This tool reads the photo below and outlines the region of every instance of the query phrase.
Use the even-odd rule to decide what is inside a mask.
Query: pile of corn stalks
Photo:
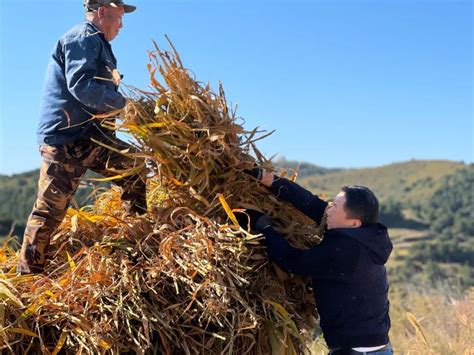
[[[7,244],[0,252],[0,262],[4,272],[0,276],[0,346],[14,353],[84,353],[243,354],[295,354],[305,350],[305,336],[315,327],[312,294],[307,291],[307,280],[285,274],[269,261],[259,238],[237,224],[235,215],[249,208],[264,211],[293,244],[301,247],[317,242],[319,230],[289,205],[279,201],[243,170],[257,165],[272,169],[272,164],[257,150],[255,142],[263,137],[257,130],[245,131],[235,114],[228,106],[222,85],[217,95],[190,76],[173,47],[171,52],[163,52],[155,45],[155,51],[149,53],[151,81],[149,92],[128,87],[129,103],[116,120],[106,120],[107,127],[130,135],[135,148],[124,153],[143,163],[131,171],[119,172],[116,178],[148,169],[148,214],[140,217],[127,215],[120,200],[118,188],[113,188],[100,194],[92,206],[69,210],[63,223],[52,239],[50,261],[43,275],[21,276],[16,273],[17,254]]]

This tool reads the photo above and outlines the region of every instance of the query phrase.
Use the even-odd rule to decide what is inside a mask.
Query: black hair
[[[362,225],[370,224],[374,224],[378,222],[379,214],[379,203],[377,198],[373,192],[367,187],[357,185],[343,186],[341,189],[345,194],[346,200],[344,208],[349,218],[358,219],[361,221]]]

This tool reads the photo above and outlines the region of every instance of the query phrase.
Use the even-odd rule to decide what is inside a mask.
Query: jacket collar
[[[368,251],[370,256],[375,263],[380,264],[385,264],[393,248],[392,242],[389,237],[387,229],[384,225],[378,223],[363,226],[358,228],[336,228],[325,231],[325,235],[329,237],[347,237],[355,240],[364,246]]]
[[[103,33],[92,21],[86,20],[83,22],[87,25],[85,26],[91,27],[93,33],[98,33],[101,38],[101,39],[107,43],[109,42],[105,40],[105,37]]]

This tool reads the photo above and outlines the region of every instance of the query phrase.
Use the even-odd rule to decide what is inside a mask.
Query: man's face
[[[118,35],[119,31],[122,27],[122,18],[124,14],[124,6],[113,7],[109,6],[110,7],[103,7],[99,8],[99,15],[101,31],[103,32],[104,36],[107,41],[111,41]]]
[[[359,219],[348,218],[345,208],[346,199],[345,192],[341,191],[334,199],[327,211],[327,229],[340,228],[353,228],[360,227],[361,223]]]

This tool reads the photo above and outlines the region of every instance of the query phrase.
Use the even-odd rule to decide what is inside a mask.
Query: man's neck
[[[93,24],[98,30],[102,32],[101,27],[98,20],[95,16],[90,16],[86,15],[86,20]]]

